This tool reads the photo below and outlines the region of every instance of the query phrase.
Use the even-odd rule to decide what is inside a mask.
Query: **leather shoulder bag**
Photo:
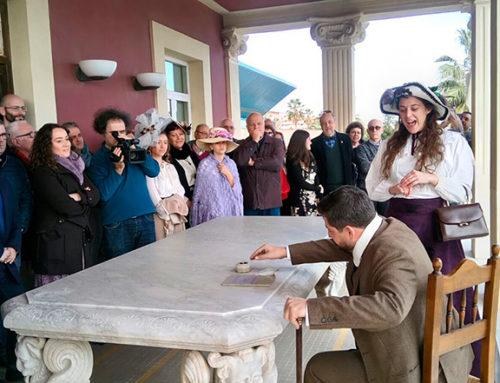
[[[485,221],[482,209],[479,203],[465,203],[465,204],[450,206],[447,201],[445,206],[437,209],[437,216],[439,223],[442,237],[442,241],[448,241],[482,237],[489,235],[489,231]]]

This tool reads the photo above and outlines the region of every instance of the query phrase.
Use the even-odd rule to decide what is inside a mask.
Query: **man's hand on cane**
[[[300,329],[300,325],[298,321],[299,317],[301,319],[305,318],[306,314],[307,303],[306,299],[298,297],[289,297],[285,303],[284,312],[284,318],[294,325],[296,329]]]

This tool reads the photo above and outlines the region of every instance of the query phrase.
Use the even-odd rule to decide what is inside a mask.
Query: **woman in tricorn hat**
[[[370,167],[366,180],[366,188],[371,199],[375,201],[390,201],[386,214],[402,221],[416,233],[424,245],[431,259],[438,257],[443,261],[443,273],[449,273],[465,255],[460,240],[443,242],[438,238],[439,229],[435,216],[437,208],[443,206],[445,200],[451,203],[460,203],[470,198],[473,179],[473,154],[465,139],[459,134],[441,129],[437,121],[446,119],[449,111],[437,94],[427,87],[416,82],[385,90],[380,102],[382,113],[399,115],[399,128],[390,139],[383,142]],[[455,293],[455,307],[459,307],[460,295]],[[472,314],[467,309],[466,322],[470,321]],[[468,294],[467,301],[472,302],[472,294]]]
[[[210,155],[201,161],[198,169],[196,182],[193,197],[190,224],[194,226],[218,217],[227,216],[243,216],[243,202],[242,189],[236,164],[226,154],[237,148],[239,145],[233,142],[232,135],[226,130],[222,128],[214,128],[210,130],[209,137],[205,139],[197,139],[197,146],[205,150],[211,150]]]

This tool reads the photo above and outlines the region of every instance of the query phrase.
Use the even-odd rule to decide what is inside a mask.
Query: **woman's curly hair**
[[[56,169],[57,165],[52,149],[52,131],[56,128],[64,129],[68,134],[68,129],[67,129],[60,125],[53,123],[47,123],[42,126],[35,136],[31,156],[31,165],[33,169],[40,167],[48,167],[52,169]]]
[[[444,148],[441,136],[443,130],[437,122],[438,114],[431,103],[426,100],[419,98],[427,109],[431,109],[431,112],[427,114],[426,120],[424,128],[420,133],[417,140],[416,152],[420,154],[414,169],[420,171],[433,172],[437,166],[444,158]],[[382,174],[387,180],[390,176],[392,166],[396,157],[404,147],[411,134],[408,132],[400,117],[398,129],[387,142],[387,147],[382,160]]]

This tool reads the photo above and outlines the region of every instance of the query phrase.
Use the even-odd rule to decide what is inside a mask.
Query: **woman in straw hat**
[[[399,115],[399,128],[390,139],[383,141],[371,165],[366,178],[366,188],[371,199],[375,201],[390,201],[386,214],[402,221],[416,233],[424,245],[431,259],[438,257],[443,261],[443,273],[449,273],[465,255],[460,240],[441,242],[438,236],[439,228],[435,218],[436,209],[443,206],[444,201],[455,203],[463,202],[470,198],[473,179],[473,155],[465,139],[459,134],[449,131],[444,131],[437,121],[446,119],[449,113],[448,108],[432,90],[416,82],[386,90],[383,94],[380,103],[382,113]],[[455,294],[455,307],[459,307],[460,294]],[[470,321],[472,316],[470,310],[467,310],[466,321]],[[472,303],[472,292],[467,300]]]
[[[210,155],[200,162],[197,173],[196,183],[194,190],[190,224],[194,226],[218,217],[225,216],[243,216],[243,201],[242,190],[236,164],[226,154],[239,147],[232,139],[232,135],[226,130],[222,128],[214,128],[210,130],[209,138],[196,140],[197,146],[203,149],[211,151]]]

